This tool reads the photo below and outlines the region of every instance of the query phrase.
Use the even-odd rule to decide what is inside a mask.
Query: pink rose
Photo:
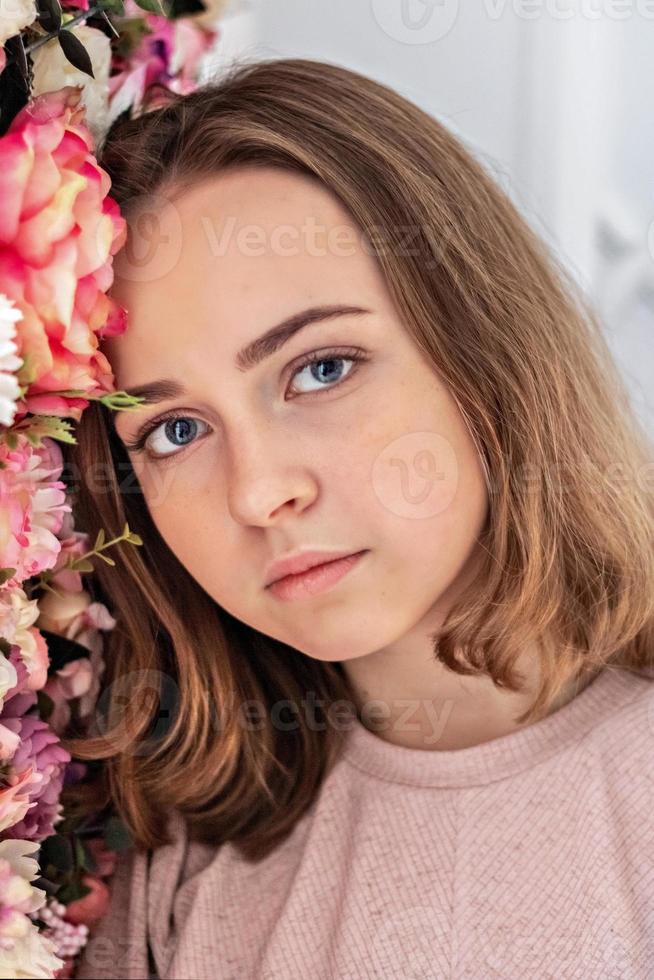
[[[64,916],[66,920],[74,924],[84,924],[89,925],[101,919],[107,913],[111,895],[109,887],[97,877],[85,874],[82,879],[83,884],[92,889],[88,894],[66,905]]]
[[[126,240],[126,224],[115,201],[108,196],[111,180],[95,159],[78,87],[68,86],[58,91],[37,96],[17,114],[0,142],[0,279],[3,291],[24,314],[17,326],[17,354],[26,359],[18,374],[19,383],[29,386],[25,398],[17,402],[16,423],[28,412],[71,416],[78,420],[89,401],[82,396],[57,395],[57,391],[72,389],[98,396],[115,390],[113,374],[105,355],[98,349],[101,338],[122,333],[126,326],[126,312],[105,294],[113,282],[112,257]]]

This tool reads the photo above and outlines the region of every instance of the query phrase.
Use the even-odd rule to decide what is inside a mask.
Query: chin
[[[338,662],[344,662],[368,655],[378,649],[377,645],[371,642],[370,632],[365,632],[360,628],[353,628],[333,637],[323,638],[323,642],[317,645],[314,638],[305,642],[300,636],[283,641],[312,659],[327,663]],[[351,638],[365,636],[365,645]]]

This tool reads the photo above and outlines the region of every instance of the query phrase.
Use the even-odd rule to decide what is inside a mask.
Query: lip
[[[336,558],[316,564],[297,574],[288,574],[270,583],[266,588],[279,599],[286,601],[313,596],[324,592],[336,585],[359,561],[368,551],[367,550],[346,554]]]
[[[273,583],[289,575],[298,575],[316,566],[349,556],[355,553],[350,551],[322,551],[314,549],[294,553],[272,561],[266,569],[265,587],[269,587]]]

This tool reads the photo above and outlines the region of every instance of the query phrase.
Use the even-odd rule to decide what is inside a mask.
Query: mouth
[[[285,601],[311,597],[325,592],[332,588],[339,582],[356,566],[360,564],[362,557],[368,553],[368,549],[330,561],[315,565],[301,573],[287,575],[270,584],[267,589],[280,600]]]

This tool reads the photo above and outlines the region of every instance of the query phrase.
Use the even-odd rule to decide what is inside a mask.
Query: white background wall
[[[310,57],[346,65],[390,85],[440,119],[464,139],[521,208],[528,220],[563,258],[600,311],[614,354],[626,374],[637,411],[654,433],[654,0],[482,0],[474,3],[445,0],[229,0],[217,59],[295,56]]]

